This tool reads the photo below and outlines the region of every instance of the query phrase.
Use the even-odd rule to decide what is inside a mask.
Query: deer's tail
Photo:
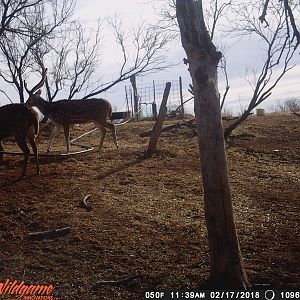
[[[34,110],[32,113],[33,123],[35,130],[35,135],[37,135],[39,131],[39,119],[38,115]]]
[[[109,108],[108,115],[108,119],[111,119],[112,115],[112,107],[110,103],[109,104]]]

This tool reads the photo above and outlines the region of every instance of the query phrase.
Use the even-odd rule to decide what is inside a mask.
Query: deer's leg
[[[51,150],[52,144],[55,137],[59,131],[59,129],[60,129],[58,125],[55,125],[54,129],[52,131],[48,142],[47,149],[47,153]]]
[[[101,133],[101,137],[99,145],[99,150],[102,148],[103,144],[106,134],[107,131],[106,131],[105,127],[104,127],[100,125],[100,126],[98,125],[99,130],[100,128]]]
[[[117,149],[118,149],[118,145],[116,133],[116,129],[115,125],[106,121],[105,120],[105,124],[104,126],[109,129],[112,133],[113,135],[113,139]]]
[[[106,131],[107,133],[106,129],[103,124],[98,122],[94,122],[94,125],[98,128],[99,128],[101,132],[101,136],[99,145],[99,149],[97,150],[101,150],[101,149],[103,145],[104,140],[106,135]]]
[[[40,170],[38,156],[38,150],[36,145],[35,140],[34,128],[32,127],[28,135],[28,140],[33,150],[36,161],[36,164],[37,174],[40,174]]]
[[[16,141],[21,150],[23,151],[24,155],[24,159],[22,169],[22,177],[26,175],[26,171],[29,158],[30,154],[30,150],[28,146],[27,147],[26,138],[24,137],[16,137]]]
[[[65,138],[67,147],[67,151],[69,154],[70,146],[70,131],[69,124],[65,124],[63,125]]]
[[[3,153],[0,153],[0,165],[4,164],[3,163]],[[3,144],[2,146],[2,141],[0,141],[0,151],[4,151]]]

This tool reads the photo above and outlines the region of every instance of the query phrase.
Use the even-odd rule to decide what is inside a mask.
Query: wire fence
[[[182,90],[182,82],[180,76],[178,80],[155,81],[154,79],[152,82],[136,84],[136,93],[138,104],[136,108],[134,104],[135,100],[135,91],[133,86],[125,86],[125,90],[127,103],[127,111],[130,111],[133,115],[136,109],[142,109],[140,116],[142,118],[155,117],[156,113],[155,111],[155,107],[159,108],[163,95],[166,84],[166,82],[171,82],[171,88],[168,100],[167,109],[168,115],[177,112],[182,113],[183,109],[179,110],[180,107],[183,101]]]

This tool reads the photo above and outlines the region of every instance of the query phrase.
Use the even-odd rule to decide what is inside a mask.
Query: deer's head
[[[28,100],[25,103],[31,106],[36,106],[38,102],[41,98],[41,91],[40,89],[43,85],[46,79],[47,69],[43,69],[42,74],[42,78],[39,83],[34,86],[31,90],[28,89],[27,84],[24,79],[24,87],[27,92],[29,96]]]

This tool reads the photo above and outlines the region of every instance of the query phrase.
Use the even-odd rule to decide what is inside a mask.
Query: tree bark
[[[189,71],[192,79],[195,99],[195,115],[197,123],[198,135],[205,205],[205,214],[208,234],[210,257],[210,269],[211,281],[214,288],[246,289],[248,285],[247,279],[243,264],[233,216],[233,211],[230,186],[229,182],[220,107],[220,98],[218,90],[217,69],[218,63],[221,57],[221,53],[217,51],[210,38],[204,22],[202,6],[202,1],[186,0],[176,0],[176,7],[177,17],[181,33],[182,44],[186,52],[189,65]]]
[[[171,84],[170,82],[167,82],[165,88],[162,101],[160,107],[159,114],[157,118],[157,120],[153,127],[148,146],[146,153],[149,157],[150,156],[157,150],[157,143],[162,131],[162,125],[167,113],[167,103],[168,97],[170,92]]]

